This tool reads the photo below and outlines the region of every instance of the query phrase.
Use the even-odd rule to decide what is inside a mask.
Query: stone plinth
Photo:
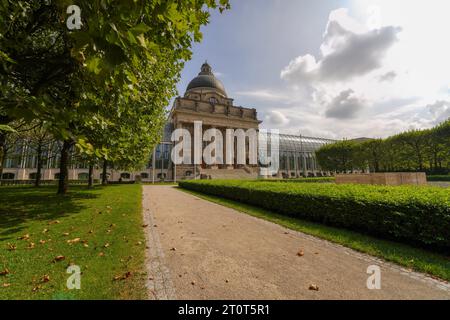
[[[336,184],[359,184],[382,185],[389,185],[393,186],[404,185],[427,185],[426,174],[424,173],[372,173],[370,174],[356,174],[340,175],[336,175]]]

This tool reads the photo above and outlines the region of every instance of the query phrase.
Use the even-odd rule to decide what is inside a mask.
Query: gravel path
[[[145,223],[149,224],[148,229],[148,265],[150,277],[147,285],[153,299],[361,299],[450,299],[450,285],[433,279],[419,273],[411,272],[395,265],[317,238],[286,229],[280,226],[195,197],[170,186],[144,186],[143,206]],[[367,289],[367,268],[372,265],[381,267],[381,290],[371,290]],[[312,285],[318,287],[318,291],[309,289]],[[303,257],[297,254],[303,250]]]

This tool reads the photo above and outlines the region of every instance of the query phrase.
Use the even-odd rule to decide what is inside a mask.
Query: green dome
[[[211,66],[206,62],[201,66],[201,71],[188,85],[186,91],[199,88],[209,88],[217,90],[220,93],[225,96],[227,96],[224,86],[221,81],[216,78],[212,72]]]

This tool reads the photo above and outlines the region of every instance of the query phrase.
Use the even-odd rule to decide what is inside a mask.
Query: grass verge
[[[142,225],[141,204],[141,185],[116,185],[106,187],[100,186],[90,190],[83,186],[72,186],[67,196],[57,196],[55,187],[47,186],[38,188],[28,187],[1,187],[0,194],[0,299],[146,299],[144,262],[145,258],[145,239]],[[70,264],[78,265],[81,270],[81,290],[69,290],[66,285],[68,277],[72,275],[65,272]]]
[[[298,231],[345,246],[352,249],[396,263],[409,269],[429,274],[431,276],[450,281],[450,257],[430,252],[403,244],[376,238],[351,231],[328,226],[299,219],[285,216],[254,206],[245,204],[215,196],[208,195],[198,192],[179,188],[179,190],[186,192],[204,199],[271,222],[276,223],[292,230]]]

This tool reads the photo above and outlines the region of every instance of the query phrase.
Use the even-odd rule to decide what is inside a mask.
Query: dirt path
[[[168,186],[144,186],[144,220],[148,223],[149,267],[151,275],[148,285],[154,298],[161,299],[363,299],[450,299],[450,285],[437,281],[418,273],[409,272],[397,266],[334,244],[297,232],[289,230],[277,225],[198,198]],[[381,266],[381,290],[367,290],[367,268],[371,265]],[[311,284],[319,286],[319,291],[308,290]],[[304,251],[304,256],[298,256],[299,249]]]

